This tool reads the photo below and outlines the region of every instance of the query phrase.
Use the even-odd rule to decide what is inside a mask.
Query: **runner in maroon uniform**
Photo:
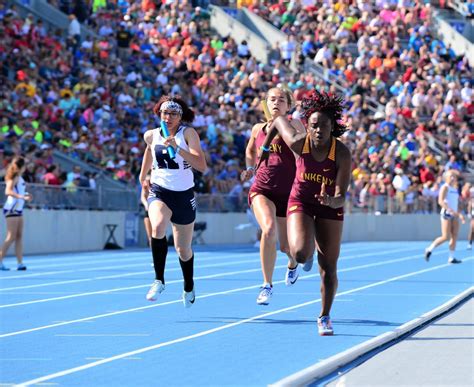
[[[296,174],[288,204],[288,237],[291,256],[300,264],[312,259],[316,242],[321,280],[322,310],[318,320],[319,335],[333,335],[333,330],[329,315],[338,285],[337,274],[337,261],[339,256],[343,222],[343,210],[346,192],[350,181],[351,169],[351,155],[349,149],[336,138],[343,134],[346,129],[341,123],[343,104],[341,99],[334,95],[314,91],[302,101],[302,113],[307,122],[307,133],[301,133],[296,129],[282,116],[273,120],[268,138],[265,140],[264,149],[278,131],[296,155]]]
[[[286,275],[286,284],[290,286],[296,282],[298,275],[298,264],[290,258],[288,245],[286,223],[286,214],[288,199],[295,174],[295,160],[292,152],[279,136],[271,141],[269,158],[262,163],[256,174],[255,179],[249,192],[249,204],[252,208],[262,231],[260,247],[261,262],[264,282],[256,302],[261,305],[268,305],[273,293],[272,279],[276,258],[276,252],[277,232],[280,245],[280,250],[289,255],[288,269]],[[258,150],[263,143],[267,135],[266,131],[267,123],[254,125],[246,151],[246,160],[247,170],[242,173],[241,177],[244,181],[250,179],[254,173]],[[272,118],[287,114],[292,105],[292,97],[289,91],[278,88],[271,88],[267,95],[267,102]],[[298,128],[304,132],[304,127],[300,124]]]

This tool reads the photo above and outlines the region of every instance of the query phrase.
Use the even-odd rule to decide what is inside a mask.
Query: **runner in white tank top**
[[[180,97],[163,96],[155,106],[153,110],[167,126],[169,133],[169,137],[165,137],[161,127],[147,131],[144,136],[147,147],[144,155],[139,179],[144,189],[149,189],[148,204],[148,213],[152,228],[151,247],[155,273],[155,280],[147,294],[146,299],[153,302],[165,288],[164,273],[168,248],[166,237],[166,231],[170,222],[172,223],[174,244],[178,255],[183,274],[184,282],[183,302],[185,307],[191,307],[195,300],[195,294],[193,277],[194,257],[191,245],[194,229],[196,206],[193,190],[194,182],[192,168],[204,173],[207,168],[205,156],[201,148],[199,136],[195,130],[184,123],[193,121],[194,114]],[[146,182],[146,175],[152,168],[150,183]],[[171,154],[170,147],[174,149],[175,157]]]
[[[3,212],[6,218],[7,217],[22,216],[23,208],[26,200],[22,198],[26,195],[26,184],[24,179],[20,176],[19,176],[16,183],[13,188],[14,192],[18,194],[18,196],[14,196],[8,195],[3,208]]]
[[[441,208],[441,227],[442,235],[435,239],[429,247],[425,251],[425,259],[428,263],[433,250],[437,247],[449,239],[449,255],[448,262],[453,264],[463,262],[460,260],[455,258],[454,255],[455,249],[460,227],[459,220],[464,224],[464,218],[462,214],[458,212],[459,204],[458,177],[459,172],[455,170],[450,170],[445,173],[445,184],[441,187],[438,199],[438,203]]]
[[[157,128],[152,131],[152,138],[151,151],[153,159],[152,169],[150,183],[155,184],[163,188],[174,191],[186,191],[194,186],[194,176],[190,165],[178,152],[172,160],[165,145],[166,139],[161,132],[161,128]],[[189,127],[180,124],[174,137],[177,146],[182,150],[190,152],[185,139],[185,132]]]
[[[26,185],[24,180],[21,175],[25,172],[25,159],[22,157],[15,157],[8,167],[5,177],[6,188],[5,189],[6,201],[3,207],[3,213],[5,217],[7,225],[7,232],[6,237],[0,251],[0,271],[5,271],[10,270],[3,264],[3,260],[10,246],[15,242],[15,251],[18,265],[16,270],[26,270],[26,266],[23,263],[23,209],[25,202],[32,199],[31,195],[26,192]]]

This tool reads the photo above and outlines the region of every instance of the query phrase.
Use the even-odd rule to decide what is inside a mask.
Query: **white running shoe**
[[[314,261],[314,257],[312,257],[304,263],[303,268],[304,271],[307,272],[311,271]]]
[[[335,333],[334,332],[331,321],[329,316],[321,316],[323,317],[319,317],[317,322],[318,324],[318,332],[320,336],[331,336]]]
[[[291,269],[287,267],[287,269],[285,277],[285,282],[286,286],[291,286],[296,283],[297,280],[299,276],[299,266],[297,263],[297,265],[295,268]]]
[[[472,243],[468,243],[467,248],[467,250],[472,250]]]
[[[165,285],[159,280],[155,280],[149,290],[145,298],[149,301],[156,301],[157,299],[157,295],[161,294],[164,290],[165,289]]]
[[[260,305],[268,305],[271,298],[273,294],[273,289],[271,285],[269,284],[264,284],[261,288],[260,292],[257,298],[257,304]]]
[[[184,307],[187,308],[189,308],[194,304],[195,300],[195,289],[193,288],[194,289],[190,292],[183,291],[183,295],[182,295]]]

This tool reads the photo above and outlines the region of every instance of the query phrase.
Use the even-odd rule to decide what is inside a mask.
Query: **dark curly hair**
[[[160,116],[160,109],[162,104],[168,101],[172,101],[178,103],[181,107],[183,111],[181,118],[182,121],[189,123],[193,122],[195,116],[194,112],[190,109],[184,100],[179,96],[172,96],[166,95],[161,97],[155,105],[153,109],[154,114]]]
[[[313,90],[301,100],[302,117],[307,121],[312,114],[316,112],[319,112],[327,114],[333,122],[333,128],[331,134],[335,137],[341,136],[348,129],[341,121],[343,117],[342,115],[345,104],[343,98],[334,94]]]

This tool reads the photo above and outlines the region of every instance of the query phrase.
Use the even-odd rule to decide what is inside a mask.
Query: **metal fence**
[[[415,213],[424,214],[436,213],[439,212],[439,207],[437,203],[437,196],[409,195],[398,194],[394,196],[386,195],[354,195],[348,194],[345,205],[345,214],[354,213],[383,214],[411,214]]]
[[[139,205],[138,195],[135,189],[115,189],[98,187],[98,189],[94,189],[78,187],[68,187],[38,184],[27,184],[27,189],[34,199],[27,203],[27,208],[48,209],[103,210],[138,211]],[[5,203],[5,183],[0,183],[0,202]]]
[[[99,188],[95,190],[88,188],[55,186],[38,184],[27,184],[27,191],[33,195],[33,200],[27,204],[27,208],[46,209],[60,209],[126,211],[137,212],[141,209],[138,192],[134,188],[122,189]],[[437,197],[417,194],[403,195],[365,195],[348,193],[345,205],[345,213],[403,214],[408,213],[436,213],[440,210],[437,201]],[[248,208],[247,196],[245,194],[237,195],[222,194],[196,194],[197,210],[202,213],[207,212],[214,213],[245,212]],[[0,204],[5,202],[5,184],[0,182]],[[461,202],[461,210],[465,210],[465,206]]]

